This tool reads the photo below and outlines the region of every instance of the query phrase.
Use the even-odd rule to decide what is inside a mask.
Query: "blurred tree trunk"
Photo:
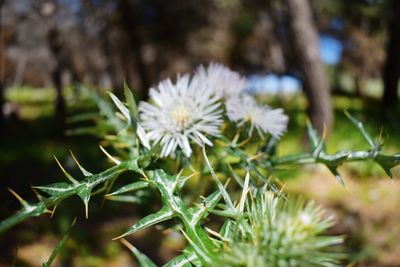
[[[142,42],[140,34],[140,21],[139,12],[132,2],[128,0],[119,0],[119,6],[120,19],[121,25],[123,29],[128,35],[130,44],[132,48],[132,56],[135,64],[135,68],[138,74],[140,81],[141,88],[140,93],[141,91],[142,98],[146,99],[148,96],[148,92],[150,84],[145,64],[142,55]]]
[[[355,94],[356,97],[362,97],[362,93],[365,86],[364,80],[365,78],[365,76],[361,74],[356,74],[354,78]]]
[[[55,27],[51,27],[48,32],[48,43],[55,60],[55,65],[53,70],[51,74],[52,78],[53,84],[56,90],[55,109],[56,115],[60,120],[64,120],[65,112],[65,102],[63,94],[62,81],[62,71],[64,68],[63,64],[63,60],[61,59],[62,45],[60,34]]]
[[[302,76],[303,84],[303,88],[309,102],[309,115],[314,126],[321,132],[325,126],[328,131],[331,129],[333,122],[333,113],[329,88],[326,79],[323,65],[320,58],[320,53],[318,41],[318,34],[313,22],[311,8],[308,0],[286,0],[288,11],[290,33],[293,39],[292,43]]]
[[[388,25],[388,36],[389,40],[386,49],[386,62],[383,70],[384,90],[383,99],[383,103],[385,106],[388,105],[395,106],[398,102],[398,86],[400,75],[400,1],[396,0],[391,0],[391,9],[392,14],[389,18]]]
[[[2,8],[5,0],[0,0],[0,133],[3,132],[5,124],[4,105],[5,100],[4,99],[4,52],[5,50],[3,46],[4,44],[3,36],[2,23]]]

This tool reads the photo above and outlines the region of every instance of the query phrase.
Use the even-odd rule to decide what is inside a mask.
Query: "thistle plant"
[[[343,242],[342,237],[328,236],[321,235],[333,224],[333,217],[324,217],[323,210],[312,202],[306,203],[299,199],[285,199],[274,196],[271,192],[266,191],[261,193],[249,203],[245,211],[246,216],[236,222],[234,238],[225,243],[219,257],[218,266],[335,266],[337,261],[344,257],[344,255],[336,252],[329,247]]]
[[[130,202],[135,205],[141,197],[140,190],[156,189],[161,197],[161,209],[144,217],[114,239],[121,240],[136,256],[142,266],[156,266],[149,258],[140,252],[124,238],[138,231],[172,219],[179,222],[180,231],[187,241],[181,255],[168,262],[163,266],[338,266],[343,256],[336,247],[342,242],[343,237],[327,236],[325,232],[333,223],[333,218],[325,216],[320,207],[285,195],[277,182],[276,171],[288,165],[323,164],[331,171],[340,183],[345,184],[337,168],[348,161],[373,160],[391,176],[390,169],[400,163],[400,154],[386,155],[382,153],[382,143],[373,141],[361,122],[347,114],[371,147],[366,151],[339,151],[333,154],[328,154],[325,147],[325,141],[310,124],[306,125],[311,147],[310,152],[293,155],[280,156],[275,153],[280,139],[287,129],[288,118],[280,108],[276,109],[258,103],[254,96],[247,94],[245,78],[219,64],[212,63],[207,67],[200,66],[193,75],[178,76],[175,82],[167,79],[150,89],[150,101],[137,104],[130,89],[125,85],[123,101],[111,93],[109,102],[85,87],[80,87],[99,107],[99,113],[84,114],[71,118],[69,122],[91,121],[93,126],[70,130],[70,134],[91,133],[103,139],[101,149],[114,165],[99,173],[90,173],[71,154],[82,174],[81,178],[74,177],[56,160],[68,181],[33,187],[38,199],[36,203],[28,202],[12,191],[22,205],[21,210],[0,222],[0,234],[27,218],[54,212],[56,207],[63,201],[73,195],[79,196],[84,204],[86,218],[89,214],[89,203],[93,194],[103,194],[107,200]],[[132,178],[132,182],[117,188],[114,183],[121,173],[128,173]],[[218,216],[219,227],[213,228],[207,223]]]

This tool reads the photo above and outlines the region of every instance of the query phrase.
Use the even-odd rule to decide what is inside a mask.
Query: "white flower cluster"
[[[199,66],[192,77],[186,75],[177,77],[177,81],[173,83],[170,79],[163,80],[149,91],[150,101],[139,103],[139,114],[138,135],[144,146],[148,147],[150,143],[160,143],[162,148],[160,157],[172,156],[179,147],[187,158],[192,154],[191,141],[201,146],[205,144],[213,146],[209,136],[218,136],[223,122],[223,103],[225,103],[226,117],[240,126],[250,121],[250,135],[255,127],[261,137],[267,132],[278,139],[286,130],[288,118],[281,109],[274,109],[258,104],[253,97],[245,92],[246,86],[246,81],[244,77],[220,64],[212,63],[207,67]],[[112,95],[112,99],[121,111],[126,114],[126,109],[118,99]]]

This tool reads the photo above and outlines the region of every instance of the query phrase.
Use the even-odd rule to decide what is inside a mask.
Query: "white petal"
[[[128,122],[132,121],[131,120],[129,109],[126,107],[125,106],[113,93],[109,92],[109,94],[112,100],[117,107],[120,111],[127,119]]]
[[[144,130],[140,124],[137,124],[137,137],[138,135],[140,142],[141,140],[142,145],[148,149],[150,149],[150,145],[149,140],[150,142],[149,138]]]

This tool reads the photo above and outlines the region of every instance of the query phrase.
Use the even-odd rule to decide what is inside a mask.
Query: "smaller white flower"
[[[240,95],[247,88],[246,79],[238,73],[233,71],[221,64],[217,63],[210,63],[207,68],[202,65],[198,67],[193,78],[194,82],[204,83],[211,91],[219,97],[227,99]]]
[[[249,130],[251,136],[252,132],[255,127],[262,138],[264,133],[268,133],[277,138],[281,137],[287,128],[288,120],[288,116],[283,113],[283,109],[272,109],[267,106],[261,105],[257,103],[255,99],[251,96],[247,94],[244,94],[237,97],[231,98],[226,101],[226,109],[227,115],[230,120],[234,122],[238,122],[238,126],[240,126],[247,122],[251,122],[250,131]]]

